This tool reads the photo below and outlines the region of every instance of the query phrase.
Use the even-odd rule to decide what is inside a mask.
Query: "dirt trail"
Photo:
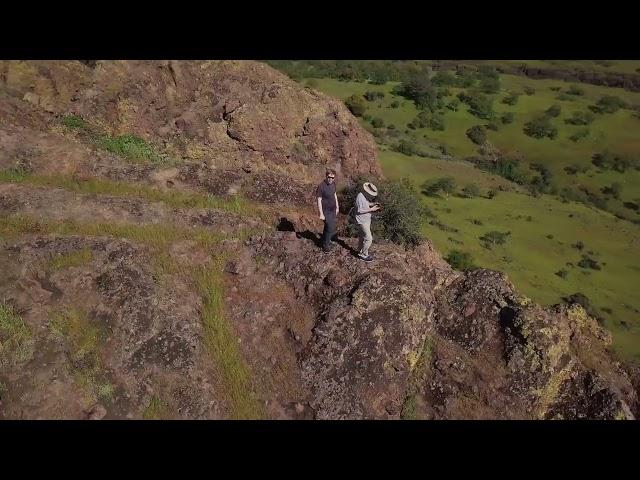
[[[0,183],[0,214],[23,214],[45,221],[55,221],[72,220],[80,222],[108,223],[121,224],[128,223],[140,225],[151,224],[163,224],[182,227],[199,226],[211,228],[221,233],[227,233],[245,228],[257,228],[261,221],[214,209],[181,209],[169,207],[161,202],[147,202],[141,199],[118,196],[73,193],[59,188],[35,187],[26,185],[6,184]]]

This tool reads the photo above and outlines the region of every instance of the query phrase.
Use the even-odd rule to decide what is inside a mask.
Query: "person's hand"
[[[320,220],[323,220],[324,222],[325,218],[325,217],[323,213],[322,212],[319,216]]]
[[[374,204],[372,208],[373,211],[377,211],[381,208],[379,204]]]

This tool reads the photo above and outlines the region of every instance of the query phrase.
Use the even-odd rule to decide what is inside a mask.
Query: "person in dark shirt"
[[[318,185],[316,193],[319,218],[324,221],[324,228],[321,242],[324,252],[331,252],[331,241],[336,232],[336,228],[337,216],[339,209],[338,201],[336,191],[335,179],[336,171],[333,169],[327,169],[325,180]]]

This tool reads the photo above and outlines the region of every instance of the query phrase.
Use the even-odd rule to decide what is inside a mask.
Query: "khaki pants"
[[[368,251],[371,245],[373,240],[371,230],[371,223],[364,223],[359,225],[360,229],[359,242],[359,253],[363,256],[367,256],[369,255]]]

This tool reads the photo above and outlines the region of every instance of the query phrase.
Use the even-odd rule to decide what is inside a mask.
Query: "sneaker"
[[[367,256],[360,252],[356,255],[360,258],[363,259],[367,258]]]
[[[369,255],[368,256],[363,258],[364,261],[368,263],[373,262],[374,259],[373,256]]]

